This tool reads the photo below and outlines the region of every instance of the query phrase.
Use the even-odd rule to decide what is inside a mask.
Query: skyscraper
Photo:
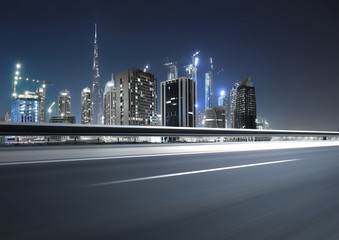
[[[19,61],[16,65],[16,69],[13,84],[13,91],[12,95],[13,99],[11,109],[12,122],[25,122],[44,123],[46,120],[46,84],[54,84],[43,80],[43,81],[35,79],[28,78],[21,75],[21,70],[22,66]],[[17,89],[18,83],[23,81],[23,80],[31,82],[36,82],[43,83],[42,87],[38,87],[35,92],[25,91],[24,94],[18,94]]]
[[[237,89],[239,85],[239,83],[235,83],[235,84],[232,88],[230,92],[230,114],[229,120],[230,118],[230,124],[229,124],[231,128],[236,128],[235,121],[235,115],[236,105]]]
[[[194,80],[197,80],[197,67],[195,65],[191,64],[187,66],[186,69],[186,74],[187,78]]]
[[[58,101],[58,116],[51,116],[50,121],[50,123],[59,123],[70,124],[74,124],[76,123],[76,119],[75,116],[71,115],[71,100],[70,91],[66,90],[59,92]]]
[[[112,79],[106,83],[105,87],[103,107],[104,111],[104,124],[107,125],[115,125],[116,111],[116,90],[113,77],[113,72],[112,75]]]
[[[178,78],[178,70],[177,65],[176,67],[177,62],[170,62],[166,61],[168,62],[164,64],[164,65],[168,67],[167,78],[167,80],[171,79],[175,79]]]
[[[156,125],[158,126],[162,126],[162,115],[161,114],[157,114],[157,121]]]
[[[157,111],[157,81],[154,77],[154,75],[145,71],[138,69],[134,68],[116,74],[116,118],[115,125],[156,125]]]
[[[196,81],[185,77],[179,77],[181,78],[173,79],[161,82],[161,106],[162,122],[162,126],[168,126],[191,127],[196,127]]]
[[[95,124],[102,124],[102,104],[100,88],[99,64],[98,59],[98,55],[97,34],[97,28],[95,23],[95,30],[94,45],[94,49],[93,70],[93,75],[92,96],[92,123]]]
[[[239,85],[237,89],[236,104],[235,117],[236,128],[256,129],[256,101],[255,88],[250,78],[248,77],[239,83]]]
[[[64,91],[59,92],[58,101],[58,116],[64,117],[72,115],[71,114],[71,98],[70,93],[69,91],[65,89]]]
[[[230,128],[231,126],[230,127],[231,122],[230,117],[230,108],[229,97],[227,96],[225,91],[224,90],[220,92],[220,95],[218,99],[218,106],[225,106],[225,126],[226,128]]]
[[[43,87],[41,87],[37,88],[36,93],[38,95],[39,103],[39,122],[41,123],[45,123],[46,121],[46,90],[45,86],[46,86],[44,83]]]
[[[11,107],[11,121],[14,122],[35,123],[39,123],[39,98],[37,94],[33,92],[30,92],[26,91],[25,94],[21,94],[17,95],[15,99],[13,101]]]
[[[227,106],[228,104],[228,98],[225,91],[223,89],[220,93],[220,95],[218,99],[218,106]]]
[[[204,112],[200,111],[197,111],[197,122],[196,127],[201,128],[203,128],[205,123],[205,116]]]
[[[11,122],[11,117],[8,113],[7,111],[4,119],[6,123],[7,122]]]
[[[76,117],[72,115],[68,116],[51,116],[50,121],[50,123],[65,124],[75,124],[76,122]]]
[[[205,127],[210,128],[225,128],[226,126],[226,117],[227,111],[226,106],[218,106],[216,107],[210,108],[206,108],[205,113]]]
[[[214,106],[214,74],[213,61],[211,57],[210,59],[211,69],[209,72],[205,73],[205,109],[208,108],[210,108]]]
[[[84,124],[91,124],[92,118],[91,113],[92,115],[92,108],[91,93],[90,88],[87,87],[83,89],[81,93],[81,123]]]
[[[259,116],[258,116],[256,120],[256,128],[261,130],[266,129],[270,129],[270,126],[268,122],[265,117]]]
[[[196,57],[199,53],[201,51],[198,51],[192,55],[192,63],[190,65],[186,66],[186,74],[187,78],[197,81],[197,67],[199,59],[200,58]]]

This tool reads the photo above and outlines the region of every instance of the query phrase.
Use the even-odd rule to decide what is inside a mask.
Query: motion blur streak
[[[37,154],[37,151],[33,151],[36,147],[16,147],[15,149],[21,151],[7,151],[11,149],[0,149],[0,166],[11,165],[53,163],[64,162],[91,161],[110,160],[124,158],[129,159],[133,158],[156,157],[176,155],[198,154],[202,154],[222,152],[232,152],[255,151],[282,149],[307,148],[330,146],[339,146],[339,141],[273,141],[271,142],[252,142],[248,143],[244,142],[224,143],[203,143],[167,144],[151,145],[147,144],[127,145],[118,145],[88,146],[84,145],[72,146],[48,146],[41,148],[37,148],[41,154]],[[59,151],[64,148],[68,149],[65,151]]]
[[[260,166],[273,164],[290,162],[295,161],[302,160],[300,159],[291,159],[287,160],[283,160],[267,162],[253,164],[249,164],[237,166],[224,167],[220,168],[209,169],[194,171],[185,172],[169,174],[154,176],[145,177],[122,180],[107,182],[89,185],[90,186],[101,186],[114,184],[125,183],[142,181],[149,180],[164,178],[180,176],[197,174],[204,173],[220,171],[235,169],[250,167]]]

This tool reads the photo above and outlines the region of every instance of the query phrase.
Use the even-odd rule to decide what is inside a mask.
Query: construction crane
[[[55,102],[53,102],[48,109],[49,117],[49,121],[52,121],[50,120],[51,118],[52,109],[55,104]]]
[[[224,71],[224,69],[221,69],[216,72],[214,72],[215,68],[214,70],[213,60],[211,56],[210,61],[211,69],[211,73],[212,71],[214,75],[217,75]]]
[[[176,62],[169,62],[168,55],[166,59],[167,59],[167,61],[164,65],[164,66],[168,66],[175,65],[178,63]]]
[[[224,69],[222,69],[220,70],[213,75],[217,75],[224,71]]]
[[[149,67],[149,65],[146,65],[143,71],[146,72]]]
[[[200,59],[194,57],[196,56],[201,52],[199,51],[198,51],[192,55],[192,65],[196,67],[198,63],[198,60]]]
[[[192,59],[192,63],[188,65],[183,66],[186,68],[190,66],[195,67],[197,66],[199,59],[200,58],[195,57],[201,52],[199,51],[195,52],[191,57]]]
[[[42,83],[43,85],[41,86],[45,89],[47,84],[52,85],[55,83],[44,80],[41,80],[33,78],[23,77],[20,75],[20,71],[21,65],[19,61],[16,65],[16,69],[14,78],[13,87],[13,92],[12,96],[15,97],[17,96],[16,88],[19,81],[22,80],[33,82]]]
[[[183,67],[185,67],[187,77],[194,80],[197,80],[197,67],[199,59],[199,58],[195,57],[201,52],[199,51],[195,52],[191,57],[192,57],[192,63]]]

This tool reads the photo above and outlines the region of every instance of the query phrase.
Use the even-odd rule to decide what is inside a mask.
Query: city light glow
[[[195,64],[193,65],[197,66],[199,61],[199,58],[196,57],[195,60]]]

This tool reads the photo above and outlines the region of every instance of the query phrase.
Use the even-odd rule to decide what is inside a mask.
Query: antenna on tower
[[[20,64],[21,52],[19,52],[18,59],[18,64]]]

